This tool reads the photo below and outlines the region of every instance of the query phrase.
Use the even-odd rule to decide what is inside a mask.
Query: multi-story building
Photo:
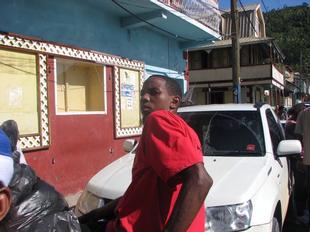
[[[284,98],[285,79],[284,74],[285,68],[283,64],[284,56],[273,38],[266,37],[265,30],[265,24],[262,12],[259,4],[244,7],[239,9],[240,63],[241,102],[245,103],[262,101],[270,103],[272,105],[283,104]],[[231,21],[229,13],[223,13],[222,32],[224,39],[219,41],[188,49],[189,77],[192,99],[195,103],[202,104],[222,103],[233,102],[233,92],[232,88],[233,84],[232,75],[232,46],[230,37],[231,31]]]

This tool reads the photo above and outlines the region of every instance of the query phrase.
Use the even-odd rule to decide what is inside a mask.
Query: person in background
[[[288,115],[287,120],[285,124],[285,131],[286,139],[299,139],[301,138],[300,135],[295,133],[295,129],[297,118],[300,112],[304,110],[304,106],[302,104],[298,104],[296,105],[295,105],[289,109],[287,115]]]
[[[286,120],[287,118],[287,114],[286,109],[283,105],[279,105],[281,106],[278,106],[277,112],[276,110],[278,116],[280,120]]]
[[[302,111],[299,114],[297,118],[295,129],[295,133],[300,135],[301,137],[304,151],[303,158],[303,164],[305,165],[306,177],[306,190],[308,205],[308,212],[310,212],[310,108],[307,108]],[[308,218],[309,223],[310,222],[310,218]]]
[[[22,151],[19,144],[19,130],[16,121],[12,120],[5,120],[0,126],[0,127],[6,134],[9,138],[11,143],[11,148],[13,152],[13,158],[19,160],[19,163],[27,164],[26,160]]]
[[[80,224],[103,219],[109,220],[105,229],[100,231],[146,231],[150,232],[167,231],[181,232],[186,231],[200,232],[205,231],[205,212],[204,201],[213,182],[204,167],[203,163],[201,145],[197,135],[176,113],[181,101],[182,93],[180,87],[176,81],[170,78],[155,75],[150,77],[144,82],[141,92],[141,110],[143,117],[144,127],[137,150],[132,171],[132,182],[123,196],[116,200],[79,218]]]
[[[304,166],[302,163],[302,157],[298,155],[298,156],[289,158],[293,173],[295,182],[294,193],[292,196],[291,206],[292,208],[289,218],[293,220],[297,224],[306,224],[304,216],[304,211],[306,208],[307,197],[304,190],[305,184],[305,173]],[[286,139],[296,139],[300,140],[301,139],[300,135],[295,133],[296,121],[299,114],[304,108],[304,104],[298,104],[291,107],[288,111],[288,118],[285,125],[285,131]]]
[[[10,141],[9,139],[4,132],[0,128],[0,222],[4,219],[9,211],[11,204],[11,194],[8,185],[10,182],[12,178],[14,170]]]

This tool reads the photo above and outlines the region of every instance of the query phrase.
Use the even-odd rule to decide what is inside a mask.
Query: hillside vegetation
[[[291,66],[295,70],[305,75],[303,76],[309,76],[306,74],[310,74],[310,8],[307,3],[303,3],[301,6],[293,7],[285,7],[281,9],[276,10],[272,10],[264,13],[264,15],[266,26],[266,30],[267,36],[275,38],[277,43],[284,54],[286,56],[285,63]]]

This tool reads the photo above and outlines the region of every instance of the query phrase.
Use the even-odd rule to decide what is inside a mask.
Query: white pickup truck
[[[205,201],[207,217],[204,231],[213,232],[238,231],[261,232],[276,232],[281,231],[288,207],[289,199],[292,185],[289,179],[289,171],[287,157],[301,153],[301,143],[296,140],[285,140],[282,126],[270,106],[266,104],[257,105],[249,104],[222,104],[220,105],[212,105],[192,106],[180,108],[178,112],[198,134],[202,144],[205,167],[213,179],[213,185]],[[107,202],[122,195],[131,181],[131,170],[134,158],[134,148],[129,153],[104,168],[89,181],[76,206],[76,212],[83,214],[93,209],[103,205]],[[127,140],[125,145],[131,144],[127,150],[133,148],[134,144]]]

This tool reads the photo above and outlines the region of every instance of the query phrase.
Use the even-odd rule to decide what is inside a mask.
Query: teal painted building
[[[16,33],[26,36],[35,37],[44,40],[112,54],[130,59],[143,61],[147,66],[150,73],[157,72],[157,67],[160,68],[159,72],[183,79],[186,67],[182,53],[188,46],[197,43],[215,40],[219,38],[219,34],[208,27],[182,14],[159,1],[149,1],[127,0],[123,1],[101,0],[67,0],[63,1],[57,0],[52,1],[36,0],[2,0],[0,11],[0,31]]]
[[[158,73],[178,79],[185,91],[187,87],[184,77],[186,62],[183,53],[188,48],[198,44],[218,39],[219,35],[216,31],[183,14],[167,1],[147,0],[34,0],[2,0],[0,10],[0,91],[2,102],[0,106],[0,121],[11,118],[17,121],[21,131],[21,145],[24,150],[27,161],[35,169],[39,176],[55,186],[59,191],[66,195],[74,194],[83,188],[91,176],[107,164],[123,155],[122,144],[127,137],[138,137],[141,132],[141,124],[138,105],[139,89],[143,80],[152,74]],[[132,78],[125,86],[135,89],[132,93],[122,97],[122,73],[141,78],[140,82]],[[66,75],[61,73],[65,69]]]

